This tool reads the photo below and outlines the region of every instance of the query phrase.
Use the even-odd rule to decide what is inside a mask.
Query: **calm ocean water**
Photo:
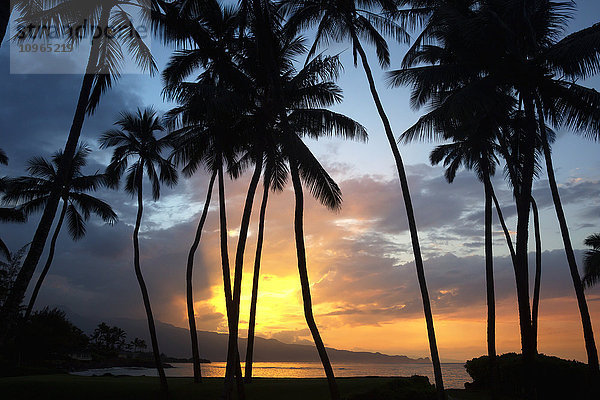
[[[428,364],[373,364],[339,363],[333,365],[336,377],[383,376],[402,376],[421,375],[429,377],[430,382],[434,382],[432,365]],[[253,367],[253,376],[258,377],[281,378],[314,378],[325,377],[321,364],[317,362],[300,363],[294,362],[254,362]],[[464,382],[472,382],[464,368],[463,363],[443,363],[442,368],[445,386],[449,388],[464,388]],[[157,376],[156,370],[144,368],[109,368],[105,369],[96,369],[74,373],[83,376],[99,375],[110,373],[114,375],[149,376]],[[168,377],[193,377],[192,363],[172,363],[173,367],[165,370]],[[208,364],[202,364],[202,375],[206,377],[223,377],[225,372],[225,362],[215,362]]]

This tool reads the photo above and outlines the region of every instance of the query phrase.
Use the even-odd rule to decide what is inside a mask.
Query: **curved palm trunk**
[[[141,291],[147,318],[149,330],[156,367],[159,375],[161,390],[165,392],[168,390],[168,386],[160,354],[153,316],[148,293],[141,270],[140,263],[140,258],[139,241],[138,237],[143,211],[142,182],[143,173],[140,171],[138,178],[137,176],[138,194],[137,198],[138,202],[138,209],[135,228],[133,233],[134,255],[134,265],[136,277]]]
[[[240,310],[241,288],[243,269],[243,261],[253,202],[262,171],[263,157],[261,153],[257,159],[255,169],[249,185],[244,207],[238,240],[235,262],[233,290],[232,297],[232,318],[229,327],[228,358],[227,368],[229,371],[229,379],[226,383],[227,390],[231,392],[232,386],[232,375],[235,362],[234,355],[239,354],[238,349],[239,316]]]
[[[228,249],[226,209],[225,191],[224,182],[223,169],[221,165],[217,170],[218,176],[219,196],[220,248],[222,269],[228,325],[231,325],[232,303],[232,298],[231,277],[229,264]],[[236,368],[235,373],[238,390],[238,397],[241,399],[245,398],[241,372],[239,353],[235,352],[235,362]],[[233,373],[228,374],[229,369],[227,367],[225,379],[226,384],[225,389],[225,398],[231,398],[231,391],[227,385]],[[229,350],[228,348],[227,360],[229,360]]]
[[[534,231],[536,247],[535,272],[534,285],[534,290],[532,304],[532,323],[534,339],[537,344],[538,330],[538,321],[539,307],[541,283],[541,259],[542,255],[540,226],[539,215],[537,205],[533,197],[532,196],[531,203],[534,220]]]
[[[331,399],[336,400],[340,399],[339,391],[329,359],[323,342],[317,327],[312,310],[312,304],[309,279],[307,269],[306,254],[303,229],[303,191],[296,163],[290,159],[290,170],[295,196],[295,216],[294,220],[295,236],[299,274],[302,291],[303,305],[306,322],[310,330],[321,361],[327,377]]]
[[[492,218],[492,194],[491,183],[487,173],[484,178],[485,204],[484,218],[485,230],[485,262],[486,266],[485,270],[487,301],[487,339],[492,397],[495,398],[498,384],[498,375],[496,357],[496,341],[495,328],[496,324],[495,309],[495,294],[494,281],[493,258]]]
[[[515,266],[515,257],[516,257],[514,248],[512,240],[510,236],[510,233],[505,222],[502,211],[497,198],[490,181],[490,186],[491,196],[494,203],[498,218],[502,228],[509,250],[513,264],[513,269]]]
[[[575,291],[582,322],[586,350],[588,358],[588,364],[591,370],[592,382],[596,382],[596,390],[600,391],[600,368],[597,350],[594,337],[590,314],[585,296],[583,284],[580,277],[571,241],[570,236],[555,177],[553,167],[550,148],[546,132],[543,112],[538,99],[536,99],[538,108],[540,128],[547,173],[551,190],[553,201],[559,224],[569,267]]]
[[[395,139],[393,134],[389,120],[385,112],[377,91],[370,67],[367,60],[366,55],[357,37],[353,37],[353,42],[361,58],[362,64],[369,83],[370,90],[378,112],[384,126],[386,135],[392,151],[396,165],[401,187],[408,220],[418,280],[420,288],[426,322],[432,362],[434,370],[435,382],[438,399],[444,399],[445,395],[440,360],[436,340],[432,311],[427,287],[420,247],[417,228],[406,174],[401,156]]]
[[[193,294],[193,275],[194,257],[200,241],[204,224],[206,220],[211,198],[213,187],[217,173],[215,171],[212,175],[208,186],[208,190],[206,199],[202,214],[198,224],[196,234],[188,255],[186,274],[187,308],[190,332],[193,361],[194,380],[195,384],[201,381],[201,371],[199,351],[194,309]]]
[[[70,171],[74,154],[76,150],[83,125],[90,95],[99,60],[100,40],[95,37],[92,41],[92,45],[75,113],[63,154],[62,161],[57,172],[56,182],[50,194],[32,241],[27,255],[4,305],[0,318],[0,324],[3,328],[0,332],[0,344],[10,337],[15,324],[18,311],[43,251],[59,204],[62,188],[67,179],[67,171]],[[101,13],[100,22],[101,26],[107,26],[111,9],[103,7]]]
[[[64,201],[60,216],[51,241],[49,252],[45,265],[40,276],[37,281],[26,310],[24,320],[27,321],[30,316],[36,300],[43,282],[47,274],[52,263],[55,251],[56,242],[60,232],[64,218],[66,214],[68,203]]]
[[[253,349],[254,345],[255,327],[257,303],[259,281],[262,249],[264,235],[264,231],[266,210],[268,200],[269,188],[268,179],[267,181],[266,175],[263,184],[263,196],[259,216],[259,224],[253,276],[253,280],[251,302],[247,343],[247,348],[245,360],[245,383],[251,383],[252,379]]]

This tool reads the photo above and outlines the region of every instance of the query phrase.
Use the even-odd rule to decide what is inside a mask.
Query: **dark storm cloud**
[[[7,153],[10,159],[9,168],[4,167],[3,172],[13,175],[22,174],[27,160],[36,155],[47,156],[64,146],[72,121],[82,82],[82,75],[39,75],[9,74],[9,47],[5,46],[0,49],[0,145]],[[140,77],[133,75],[123,77],[103,98],[95,114],[85,120],[81,141],[90,144],[93,148],[97,148],[97,139],[101,132],[111,128],[119,113],[125,110],[135,110],[138,106],[143,106],[144,102],[140,95]],[[101,167],[98,163],[89,167]]]

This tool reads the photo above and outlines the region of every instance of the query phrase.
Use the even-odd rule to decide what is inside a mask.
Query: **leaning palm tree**
[[[585,239],[584,244],[592,249],[586,251],[584,258],[584,274],[582,281],[585,286],[589,288],[596,285],[600,280],[600,234],[592,234]]]
[[[153,109],[137,110],[137,113],[123,112],[120,119],[114,124],[121,128],[115,129],[103,133],[100,139],[101,149],[115,147],[111,161],[106,171],[112,186],[117,187],[121,177],[126,171],[125,186],[125,191],[133,196],[137,195],[138,211],[133,235],[134,257],[134,268],[144,303],[156,366],[158,371],[162,390],[167,391],[167,382],[162,363],[149,296],[143,277],[140,264],[139,234],[143,211],[143,177],[145,171],[150,181],[152,190],[152,197],[156,202],[160,197],[160,190],[161,182],[171,187],[177,184],[178,179],[175,167],[162,154],[171,147],[170,140],[167,136],[157,139],[154,133],[164,131],[164,128]],[[133,163],[129,167],[130,159]]]
[[[70,236],[75,241],[83,238],[86,232],[86,222],[93,213],[112,226],[117,220],[117,216],[110,206],[101,200],[88,194],[105,185],[106,181],[104,174],[83,175],[82,169],[87,163],[87,157],[92,150],[85,145],[80,145],[75,155],[67,182],[62,189],[61,198],[63,203],[60,215],[51,240],[49,251],[45,265],[37,281],[26,310],[25,319],[29,318],[43,282],[51,266],[55,253],[56,243],[66,216]],[[27,216],[43,208],[57,179],[57,170],[62,161],[63,153],[59,151],[52,156],[51,162],[39,156],[31,159],[27,169],[31,176],[17,178],[9,180],[8,185],[3,201],[17,205]]]
[[[136,28],[131,16],[123,9],[124,5],[136,7],[147,20],[150,14],[149,0],[119,0],[98,2],[94,0],[45,0],[32,2],[35,6],[25,8],[17,22],[21,25],[48,26],[57,29],[76,45],[82,39],[77,35],[67,35],[68,29],[81,26],[85,32],[95,32],[97,27],[104,31],[111,27],[112,35],[93,35],[89,56],[72,123],[63,152],[64,156],[57,172],[58,183],[51,192],[36,230],[28,253],[16,279],[11,292],[0,313],[3,328],[0,332],[0,343],[11,334],[18,308],[23,299],[43,251],[57,211],[61,197],[61,186],[65,183],[72,164],[86,115],[92,114],[98,106],[101,97],[118,79],[124,53],[121,47],[125,46],[135,63],[144,71],[154,73],[157,68],[151,53]],[[30,35],[23,40],[31,39]]]
[[[292,33],[310,26],[318,25],[315,41],[309,53],[313,54],[319,46],[332,40],[338,41],[349,40],[352,45],[355,65],[359,56],[369,84],[369,88],[384,128],[385,133],[394,158],[407,214],[409,228],[426,323],[437,392],[440,399],[444,397],[444,387],[429,295],[427,287],[416,222],[404,164],[394,136],[390,122],[378,93],[372,71],[360,39],[362,39],[374,44],[376,48],[378,61],[383,68],[390,64],[390,53],[382,32],[400,42],[407,42],[409,37],[405,30],[387,16],[397,12],[397,2],[390,0],[379,0],[367,2],[351,0],[320,1],[316,0],[284,0],[284,7],[291,15],[286,25]],[[384,14],[379,14],[374,11],[382,10]]]

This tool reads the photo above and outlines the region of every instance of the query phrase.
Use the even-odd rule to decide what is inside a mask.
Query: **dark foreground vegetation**
[[[66,375],[29,376],[5,378],[0,378],[0,391],[4,397],[11,400],[30,399],[95,400],[143,399],[147,400],[162,399],[159,386],[154,377],[85,377]],[[426,377],[415,376],[408,378],[385,378],[381,377],[365,378],[337,378],[342,399],[353,400],[376,400],[380,399],[393,400],[422,400],[435,399],[435,390]],[[288,379],[276,378],[254,378],[252,385],[248,385],[246,395],[247,400],[257,399],[266,400],[273,399],[300,400],[324,400],[330,398],[325,378]],[[193,378],[169,378],[169,400],[188,399],[218,399],[222,394],[223,378],[203,378],[203,385],[194,385]],[[489,398],[480,392],[448,389],[449,399],[466,399],[481,400]]]
[[[538,354],[535,361],[533,376],[537,397],[541,399],[598,399],[592,392],[593,384],[588,366],[580,362],[567,360],[556,357]],[[528,376],[522,355],[514,353],[507,353],[497,357],[498,379],[497,392],[513,398],[528,398],[525,394],[528,384],[526,380]],[[489,357],[483,356],[466,362],[465,367],[474,382],[465,384],[467,388],[475,390],[486,391],[491,387]]]
[[[20,334],[15,340],[12,346],[0,355],[0,376],[15,376],[62,373],[99,368],[124,367],[154,368],[156,364],[152,352],[145,351],[147,345],[143,339],[138,338],[128,341],[126,331],[116,326],[111,326],[101,322],[89,336],[68,320],[65,313],[58,309],[45,309],[35,312],[25,321],[21,321]],[[161,359],[165,368],[171,367],[167,362],[186,362],[190,360],[170,358],[161,353]],[[203,359],[202,362],[211,362]]]

